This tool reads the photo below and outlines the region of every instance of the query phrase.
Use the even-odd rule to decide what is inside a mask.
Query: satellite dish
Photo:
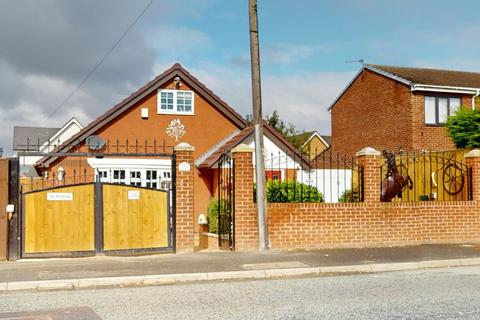
[[[86,142],[90,150],[97,151],[101,149],[105,146],[105,140],[98,136],[92,135],[93,136],[89,136],[86,140]]]

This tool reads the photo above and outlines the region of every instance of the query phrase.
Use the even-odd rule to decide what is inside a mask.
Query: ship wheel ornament
[[[178,142],[183,137],[186,132],[185,127],[181,122],[179,118],[172,120],[166,129],[166,132],[169,137],[171,137],[175,138],[175,141]]]

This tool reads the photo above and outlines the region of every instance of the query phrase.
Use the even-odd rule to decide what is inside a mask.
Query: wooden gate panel
[[[158,190],[154,190],[129,186],[103,184],[104,251],[118,250],[165,248],[169,247],[168,203],[167,192]]]
[[[91,184],[86,184],[29,193],[24,194],[24,209],[25,211],[24,222],[25,227],[24,232],[24,250],[25,254],[38,253],[69,252],[90,251],[94,251],[94,186]],[[67,200],[51,199],[60,195],[67,196]]]

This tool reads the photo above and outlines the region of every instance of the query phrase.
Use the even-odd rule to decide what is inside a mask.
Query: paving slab
[[[480,244],[460,244],[446,245],[432,244],[415,246],[359,249],[330,249],[302,251],[232,252],[199,252],[184,254],[161,254],[145,256],[132,256],[128,257],[114,256],[101,256],[82,258],[58,259],[26,259],[15,262],[0,262],[0,283],[26,281],[76,279],[92,279],[89,285],[95,285],[96,278],[133,277],[137,276],[146,278],[132,279],[133,284],[140,281],[153,282],[172,281],[156,277],[162,275],[199,273],[204,280],[206,273],[256,270],[287,269],[307,267],[322,268],[347,266],[358,265],[365,265],[366,270],[372,264],[413,263],[423,261],[448,260],[462,260],[465,265],[474,265],[480,263]],[[438,266],[433,262],[423,262],[421,267]],[[174,281],[180,281],[192,276],[184,276]],[[82,285],[89,281],[83,280]],[[151,279],[147,276],[156,276]],[[376,268],[388,268],[385,266]],[[226,272],[225,277],[230,276]]]

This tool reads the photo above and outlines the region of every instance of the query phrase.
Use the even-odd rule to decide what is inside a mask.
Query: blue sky
[[[9,150],[14,125],[60,126],[73,115],[86,124],[174,63],[179,62],[244,116],[251,112],[248,15],[248,0],[156,0],[140,21],[81,89],[57,113],[50,114],[75,88],[147,4],[149,0],[3,0],[0,15],[0,119],[13,129],[0,131],[0,145]],[[360,64],[344,61],[364,59],[367,63],[480,71],[479,13],[480,1],[419,0],[415,1],[363,0],[314,1],[258,0],[262,70],[262,90],[265,115],[277,109],[282,117],[300,129],[317,130],[322,134],[330,134],[330,116],[326,109],[360,68]]]
[[[480,30],[478,19],[480,4],[476,1],[398,1],[354,0],[332,1],[309,1],[259,0],[260,37],[263,56],[263,71],[278,75],[293,74],[301,72],[330,71],[349,71],[358,67],[344,61],[362,58],[368,63],[467,69],[479,67],[471,61],[477,59],[479,45],[475,38]],[[214,62],[220,65],[236,67],[243,62],[248,66],[249,49],[248,34],[248,18],[246,1],[230,0],[232,1],[206,1],[197,7],[196,14],[192,16],[188,10],[181,17],[168,23],[179,28],[183,27],[200,32],[204,37],[205,42],[193,56],[191,52],[180,52],[164,57],[160,54],[159,60],[177,59],[189,65],[195,65],[203,61]],[[153,6],[150,18],[161,5],[160,1]],[[190,2],[182,1],[187,7]],[[157,20],[152,25],[159,25]]]

